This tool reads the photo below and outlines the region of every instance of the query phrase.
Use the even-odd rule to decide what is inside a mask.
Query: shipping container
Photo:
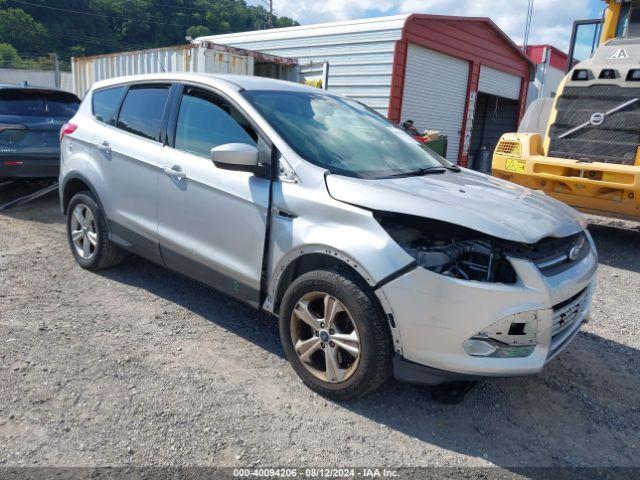
[[[224,73],[229,74],[256,75],[297,81],[297,60],[213,43],[204,41],[194,44],[183,45],[160,48],[72,58],[73,91],[82,98],[95,82],[116,77],[148,73],[171,72]]]

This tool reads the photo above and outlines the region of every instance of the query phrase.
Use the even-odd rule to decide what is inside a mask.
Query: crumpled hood
[[[373,210],[408,214],[446,222],[462,226],[507,240],[526,243],[534,243],[546,237],[564,237],[578,232],[586,226],[586,221],[582,215],[572,208],[541,193],[486,175],[464,169],[460,173],[450,172],[426,176],[371,180],[352,178],[331,174],[326,177],[328,191],[334,199]]]

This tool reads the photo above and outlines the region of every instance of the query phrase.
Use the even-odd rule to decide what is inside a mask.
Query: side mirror
[[[213,163],[219,168],[230,170],[243,171],[247,171],[255,173],[260,169],[259,160],[259,151],[255,146],[242,143],[230,143],[213,147],[210,152]]]

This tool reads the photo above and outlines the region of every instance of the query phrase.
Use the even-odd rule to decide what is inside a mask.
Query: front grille
[[[555,338],[563,332],[568,329],[581,319],[581,316],[585,308],[585,303],[588,297],[588,289],[585,289],[567,300],[553,307],[552,339]]]
[[[557,103],[557,117],[550,130],[550,146],[549,155],[555,157],[631,165],[634,165],[640,141],[640,101],[607,117],[600,126],[588,126],[562,139],[557,137],[569,130],[589,121],[594,113],[604,113],[630,100],[640,97],[640,88],[628,88],[612,85],[596,85],[588,87],[566,87]]]
[[[546,238],[533,245],[523,245],[515,251],[510,251],[508,255],[519,258],[525,258],[535,263],[539,270],[546,276],[551,276],[556,275],[568,269],[585,258],[588,254],[590,250],[590,245],[584,233],[580,232],[571,236],[560,238]],[[580,250],[574,253],[574,257],[571,259],[571,250],[577,246],[581,246]]]

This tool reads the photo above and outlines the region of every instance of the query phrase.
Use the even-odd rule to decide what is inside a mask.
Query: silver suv
[[[86,96],[76,116],[62,130],[60,194],[72,254],[83,269],[96,270],[116,265],[128,251],[187,275],[279,318],[282,346],[295,371],[311,389],[333,399],[351,399],[373,391],[392,374],[401,381],[432,385],[454,380],[537,373],[574,338],[587,314],[598,258],[584,219],[574,210],[537,192],[460,168],[439,157],[366,106],[352,100],[293,83],[254,77],[175,73],[122,78],[97,83]]]

